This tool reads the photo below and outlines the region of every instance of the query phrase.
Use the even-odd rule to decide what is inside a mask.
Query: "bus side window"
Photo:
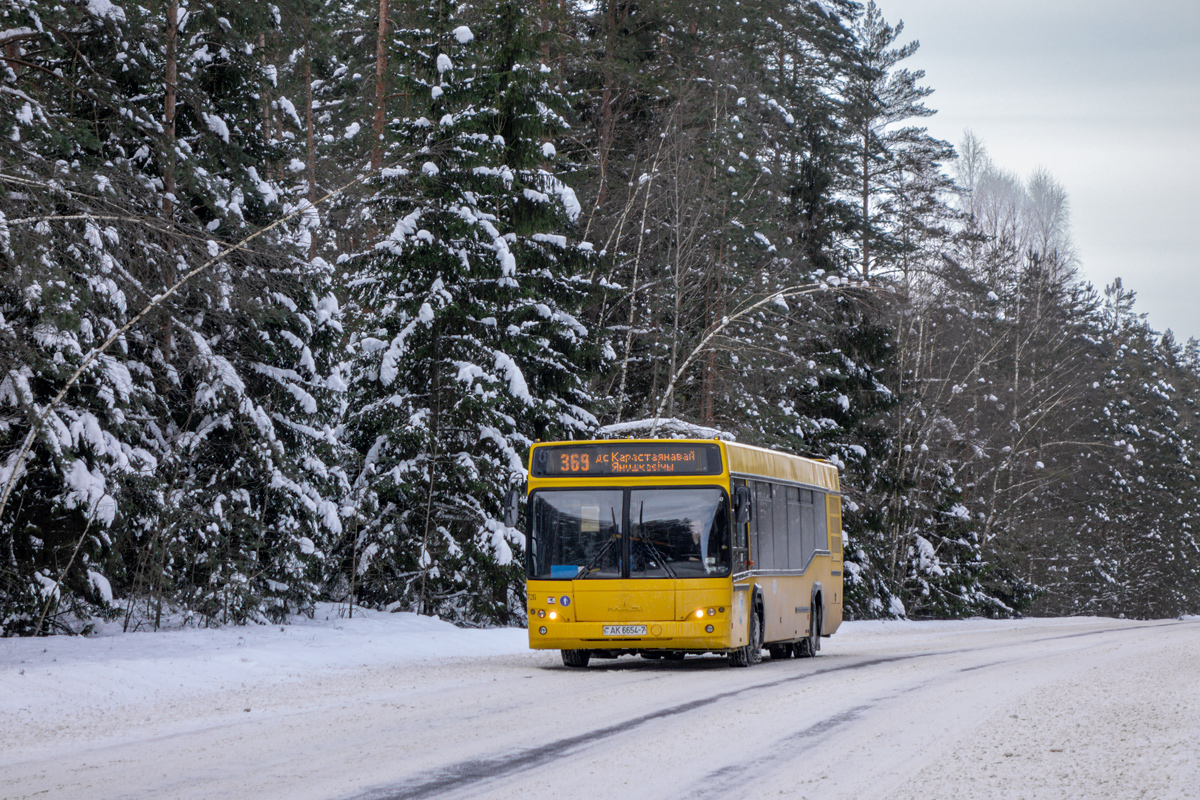
[[[787,497],[789,492],[789,487],[773,483],[773,510],[774,514],[773,535],[773,554],[774,558],[771,568],[779,570],[785,570],[789,568],[789,537]]]
[[[818,547],[816,521],[816,509],[814,503],[814,492],[807,490],[800,490],[800,504],[802,535],[804,558],[806,564]]]
[[[806,560],[802,545],[803,539],[802,534],[800,492],[796,487],[787,487],[787,506],[788,532],[790,543],[788,568],[792,570],[802,570],[806,565]]]
[[[746,523],[739,523],[735,521],[733,525],[733,573],[745,572],[748,568],[749,551],[749,534],[753,521]],[[736,495],[742,489],[747,489],[747,498],[745,502],[752,506],[753,500],[753,493],[748,490],[747,483],[744,479],[734,479],[732,483],[733,494]],[[750,518],[753,520],[753,513]]]
[[[831,550],[830,545],[828,529],[827,504],[827,495],[823,492],[814,492],[814,498],[816,530],[816,550]]]
[[[762,481],[754,481],[755,503],[754,524],[755,536],[752,544],[751,557],[754,567],[760,570],[772,569],[774,565],[773,530],[774,512],[770,483]]]

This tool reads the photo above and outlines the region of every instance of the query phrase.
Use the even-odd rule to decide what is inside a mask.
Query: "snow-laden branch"
[[[310,212],[314,208],[343,193],[374,174],[374,170],[363,173],[351,181],[331,191],[311,204],[307,201],[301,202],[296,209],[237,242],[224,248],[207,261],[184,274],[163,293],[155,297],[135,316],[115,331],[98,347],[91,351],[48,405],[42,409],[33,422],[14,463],[0,499],[0,520],[2,518],[13,489],[37,434],[48,417],[89,366],[125,333],[165,300],[174,294],[194,277],[233,253],[240,250],[253,240],[295,218]]]
[[[790,286],[770,294],[722,319],[708,330],[697,345],[680,364],[673,374],[654,414],[654,421],[649,435],[651,439],[656,436],[661,418],[679,379],[697,356],[706,350],[714,338],[735,321],[765,306],[774,305],[786,308],[786,300],[792,298],[806,296],[824,292],[843,292],[851,288],[879,291],[867,284],[835,286],[825,283]]]

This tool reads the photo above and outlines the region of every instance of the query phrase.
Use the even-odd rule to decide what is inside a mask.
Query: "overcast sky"
[[[922,47],[905,64],[927,72],[925,84],[936,90],[928,104],[940,112],[928,121],[930,132],[957,145],[968,127],[983,140],[997,166],[1026,176],[1039,165],[1048,168],[1070,195],[1074,238],[1085,278],[1101,288],[1118,276],[1138,295],[1137,307],[1157,330],[1172,329],[1181,340],[1200,336],[1200,136],[1200,0],[1165,0],[1152,4],[1110,0],[974,0],[876,0],[888,22],[905,22],[901,43],[918,39]]]

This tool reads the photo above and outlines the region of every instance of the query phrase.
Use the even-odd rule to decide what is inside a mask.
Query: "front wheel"
[[[746,667],[760,662],[762,658],[761,652],[763,639],[760,615],[756,611],[751,613],[749,636],[749,643],[729,654],[729,666],[734,667]]]
[[[562,650],[561,655],[564,666],[571,668],[587,668],[590,658],[590,654],[585,650]]]

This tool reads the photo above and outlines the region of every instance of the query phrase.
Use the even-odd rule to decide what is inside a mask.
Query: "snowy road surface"
[[[0,640],[0,798],[563,798],[955,798],[1149,798],[1200,798],[1200,620],[1139,622],[1093,619],[846,624],[815,659],[765,662],[749,669],[729,669],[721,659],[594,661],[587,671],[563,669],[555,652],[528,652],[522,631],[458,631],[434,620],[376,613],[360,619],[288,626],[46,640]]]

